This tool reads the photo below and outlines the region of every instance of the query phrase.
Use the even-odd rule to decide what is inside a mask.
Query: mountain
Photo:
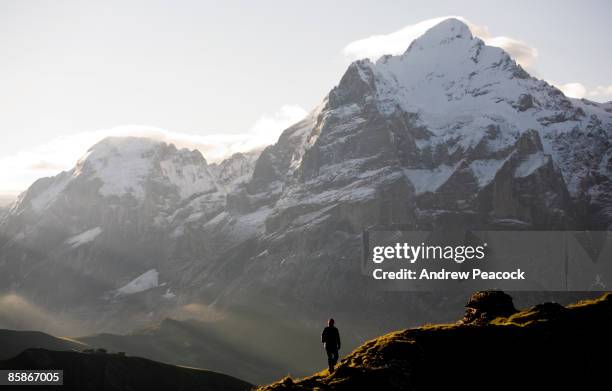
[[[75,340],[55,337],[48,334],[36,331],[23,331],[0,329],[0,346],[2,346],[0,353],[0,360],[5,360],[16,356],[26,349],[36,347],[51,350],[81,350],[89,346]]]
[[[598,299],[579,303],[565,307],[555,303],[540,304],[521,311],[515,311],[510,297],[499,291],[477,293],[467,305],[467,314],[461,321],[451,324],[430,325],[398,331],[368,341],[342,359],[332,374],[327,370],[302,379],[286,378],[259,390],[310,390],[314,389],[335,390],[368,389],[407,390],[438,389],[464,387],[476,390],[488,390],[493,388],[520,389],[539,387],[564,389],[569,384],[578,384],[582,387],[595,388],[607,381],[606,363],[595,352],[608,350],[612,345],[609,329],[612,321],[612,295],[608,293]]]
[[[399,302],[412,310],[405,321],[432,319],[452,312],[452,305],[442,304],[434,296],[377,293],[358,272],[363,229],[397,223],[414,230],[459,229],[526,229],[547,230],[570,229],[607,229],[611,224],[610,206],[612,118],[605,105],[565,97],[556,87],[532,77],[501,49],[486,45],[458,20],[448,18],[414,41],[401,56],[384,56],[377,61],[359,60],[350,65],[340,82],[306,118],[284,131],[275,145],[267,147],[258,158],[250,181],[227,196],[227,217],[206,223],[216,228],[215,241],[230,236],[234,225],[254,227],[250,235],[233,248],[222,247],[217,261],[207,262],[200,273],[193,273],[194,285],[208,287],[201,294],[216,297],[216,302],[278,303],[281,309],[284,302],[320,310],[318,316],[331,313],[354,318],[380,319]]]
[[[173,252],[195,254],[202,252],[204,247],[195,231],[193,241],[182,240],[203,222],[223,212],[227,190],[250,173],[256,153],[238,154],[219,165],[209,166],[200,152],[177,148],[162,142],[136,137],[120,138],[110,137],[94,145],[73,169],[54,177],[39,179],[14,203],[1,222],[1,247],[0,264],[5,272],[0,277],[0,286],[11,291],[26,292],[29,298],[48,306],[74,307],[84,303],[97,306],[144,292],[154,292],[161,302],[174,303],[173,283],[167,277],[175,276],[180,280],[181,263],[167,263]]]
[[[467,26],[455,19],[447,19],[414,41],[402,56],[383,56],[375,64],[365,59],[351,64],[338,86],[331,91],[316,118],[302,130],[300,143],[295,129],[288,129],[276,145],[267,149],[257,162],[250,193],[278,188],[278,181],[286,183],[281,205],[276,203],[275,216],[292,215],[293,206],[307,204],[318,210],[336,200],[364,204],[364,199],[375,198],[383,180],[393,184],[402,201],[394,209],[396,220],[426,228],[447,224],[457,215],[464,226],[467,218],[480,225],[493,226],[504,220],[515,219],[532,227],[550,228],[563,226],[605,228],[610,224],[609,201],[603,191],[609,184],[611,118],[604,105],[566,98],[558,89],[530,76],[501,49],[487,46],[471,34]],[[587,202],[593,213],[579,214],[574,203]],[[314,193],[322,198],[312,200]],[[596,176],[600,181],[588,180]],[[295,141],[285,142],[291,136]]]
[[[607,104],[567,98],[557,88],[531,76],[500,48],[487,46],[459,20],[448,18],[408,45],[405,54],[352,62],[336,87],[303,119],[284,131],[276,143],[255,154],[240,154],[210,166],[200,153],[141,138],[108,138],[93,146],[72,170],[33,183],[0,221],[0,287],[43,307],[81,320],[85,329],[126,333],[198,304],[224,315],[236,309],[276,314],[309,329],[319,328],[319,321],[331,315],[350,326],[351,340],[359,341],[392,329],[425,321],[448,321],[457,316],[462,294],[381,292],[360,271],[363,230],[396,223],[413,230],[466,229],[606,230],[612,225],[612,115]],[[524,293],[516,298],[527,305],[543,298],[566,301],[569,295]],[[262,322],[248,332],[256,339],[278,325]]]
[[[102,333],[81,337],[75,339],[94,348],[103,348],[115,351],[123,351],[130,355],[140,356],[163,362],[207,369],[221,373],[226,373],[256,384],[265,384],[283,375],[290,373],[297,376],[304,375],[318,368],[320,348],[316,341],[319,330],[310,330],[281,317],[266,316],[246,310],[235,312],[215,321],[182,320],[168,319],[122,335]]]
[[[246,153],[236,153],[219,163],[214,163],[209,166],[211,171],[217,180],[217,183],[221,184],[228,192],[249,181],[252,175],[255,163],[261,152],[261,150],[254,150]]]
[[[20,369],[26,368],[33,370],[63,369],[63,386],[47,387],[45,389],[72,390],[110,390],[114,391],[141,390],[220,390],[227,391],[250,390],[253,386],[248,383],[229,376],[201,369],[173,366],[137,357],[130,357],[120,353],[108,353],[102,350],[87,352],[65,351],[57,351],[37,348],[26,350],[17,356],[8,360],[0,361],[0,369]]]
[[[213,367],[224,367],[223,357],[228,356],[234,359],[241,357],[243,362],[234,361],[225,366],[233,365],[248,368],[244,363],[248,356],[244,351],[238,354],[221,345],[212,338],[207,338],[204,330],[199,331],[194,322],[181,322],[166,320],[159,327],[165,335],[166,341],[163,337],[147,338],[153,331],[151,327],[129,336],[98,335],[82,339],[59,338],[42,332],[0,329],[0,369],[16,368],[21,369],[25,368],[40,369],[51,368],[69,370],[91,370],[91,374],[101,370],[105,366],[114,367],[116,372],[111,371],[109,378],[104,381],[96,376],[80,378],[71,375],[69,389],[82,389],[85,381],[94,383],[96,387],[100,387],[111,378],[115,379],[127,376],[136,376],[136,384],[148,383],[146,371],[164,370],[170,377],[164,381],[175,382],[176,388],[183,386],[189,388],[192,383],[203,389],[235,389],[242,390],[250,389],[251,385],[240,380],[223,375]],[[135,357],[113,354],[101,354],[102,351],[122,351],[130,355],[138,352],[139,343],[143,344],[139,347],[149,353],[153,350],[167,355],[157,354],[168,361],[181,362],[181,355],[198,353],[205,358],[204,367],[212,370],[185,369]],[[179,344],[172,344],[168,339],[179,340],[183,350],[178,350]],[[269,367],[260,360],[258,369],[264,370]],[[119,344],[113,344],[113,338],[120,340]],[[197,346],[186,346],[188,340]],[[141,385],[136,385],[137,389],[146,389]],[[191,363],[195,360],[182,359]],[[126,389],[123,385],[116,389]],[[146,354],[152,358],[155,354]],[[146,387],[152,387],[150,382]]]

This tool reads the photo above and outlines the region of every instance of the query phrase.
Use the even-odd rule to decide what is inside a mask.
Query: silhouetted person
[[[341,346],[340,336],[338,329],[334,325],[335,322],[333,318],[328,319],[328,326],[324,328],[322,333],[321,340],[324,345],[328,358],[329,373],[334,372],[334,368],[338,360],[339,356],[338,352]]]

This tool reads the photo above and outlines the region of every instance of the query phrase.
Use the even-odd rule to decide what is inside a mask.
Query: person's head
[[[334,327],[335,322],[333,318],[330,318],[328,321],[328,326],[332,327],[333,325]]]

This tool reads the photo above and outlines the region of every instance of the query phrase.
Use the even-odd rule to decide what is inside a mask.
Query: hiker
[[[338,329],[334,326],[335,322],[333,318],[328,319],[328,326],[324,328],[321,337],[321,341],[324,345],[328,358],[329,373],[334,372],[334,368],[338,360],[339,356],[338,352],[341,346],[340,336]]]

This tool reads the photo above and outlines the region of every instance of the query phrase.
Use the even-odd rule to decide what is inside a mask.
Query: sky
[[[312,110],[338,81],[353,59],[403,52],[413,38],[441,17],[459,16],[489,44],[503,47],[534,75],[558,86],[568,95],[602,101],[612,100],[612,52],[610,48],[612,1],[388,1],[214,1],[52,1],[0,0],[0,181],[0,201],[26,189],[35,179],[71,168],[90,146],[107,135],[143,135],[202,150],[208,161],[216,161],[231,153],[273,143],[280,132]]]

